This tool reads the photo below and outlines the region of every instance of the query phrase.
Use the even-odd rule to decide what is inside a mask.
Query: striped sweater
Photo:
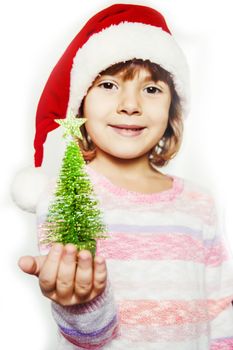
[[[105,291],[92,301],[84,304],[67,307],[52,303],[52,312],[59,329],[60,339],[59,350],[84,349],[125,350],[129,349],[152,350],[228,350],[233,349],[233,266],[231,254],[227,251],[221,229],[218,224],[214,202],[209,192],[189,181],[169,175],[174,181],[171,189],[159,193],[145,194],[129,191],[115,185],[102,175],[96,172],[87,165],[86,168],[92,182],[102,210],[109,235],[109,239],[97,241],[97,254],[107,258],[108,282]],[[39,237],[42,233],[42,226],[52,194],[49,190],[41,199],[37,208]],[[46,254],[48,247],[40,246],[41,252]]]

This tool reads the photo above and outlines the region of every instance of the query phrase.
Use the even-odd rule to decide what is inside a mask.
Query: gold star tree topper
[[[65,131],[63,135],[64,138],[66,138],[70,136],[74,138],[78,138],[82,140],[83,138],[81,133],[80,128],[86,121],[88,119],[84,118],[81,118],[77,117],[71,112],[70,112],[65,119],[55,119],[55,121],[65,129]]]

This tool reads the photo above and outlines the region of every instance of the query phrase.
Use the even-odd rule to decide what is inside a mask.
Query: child
[[[40,248],[45,255],[38,257],[22,257],[19,264],[23,271],[38,276],[42,293],[52,300],[53,316],[58,325],[61,336],[59,349],[129,349],[178,350],[233,349],[233,277],[232,262],[223,244],[212,197],[207,191],[192,183],[176,176],[164,174],[157,169],[170,161],[178,151],[182,140],[183,121],[188,109],[188,71],[185,58],[172,36],[162,15],[149,7],[136,5],[116,4],[100,12],[90,19],[67,49],[50,76],[38,105],[35,142],[35,166],[40,167],[43,157],[43,146],[48,132],[58,127],[54,119],[63,118],[71,111],[79,117],[88,118],[82,129],[84,138],[81,147],[87,163],[86,167],[103,211],[110,238],[98,242],[97,256],[93,259],[88,251],[77,252],[73,245],[54,244],[48,252]],[[52,191],[43,193],[37,206],[40,235]]]

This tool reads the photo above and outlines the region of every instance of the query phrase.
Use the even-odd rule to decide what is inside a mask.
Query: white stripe
[[[110,279],[115,295],[118,300],[127,299],[132,299],[137,300],[141,299],[156,300],[175,299],[179,300],[204,299],[205,297],[204,269],[202,264],[196,264],[192,262],[166,261],[156,262],[145,260],[124,261],[118,260],[113,260],[107,259],[107,267]]]
[[[207,292],[211,297],[213,299],[218,299],[233,296],[233,262],[231,261],[224,261],[220,266],[216,267],[206,267],[206,280]]]
[[[228,262],[224,262],[222,266],[213,268],[205,267],[201,264],[192,262],[172,261],[163,261],[155,262],[148,260],[135,260],[129,261],[115,260],[107,259],[107,267],[110,280],[116,296],[118,300],[127,299],[142,299],[154,300],[175,299],[179,300],[196,299],[205,299],[206,297],[217,300],[223,298],[233,295],[233,273],[232,264]]]
[[[169,343],[170,342],[163,342],[159,343],[151,342],[147,342],[143,341],[139,342],[130,342],[122,338],[113,340],[109,344],[104,347],[104,350],[127,350],[131,349],[138,350],[190,350],[209,350],[209,343],[208,339],[204,334],[203,336],[193,340],[194,341],[185,341],[177,342],[173,341]]]
[[[124,210],[118,209],[113,209],[109,210],[105,209],[104,212],[104,219],[107,225],[122,225],[120,224],[129,225],[148,226],[153,225],[158,226],[162,225],[167,226],[183,226],[197,231],[201,231],[205,230],[205,239],[213,239],[213,226],[203,224],[203,218],[194,215],[192,212],[188,213],[183,212],[174,210],[170,215],[165,215],[164,211],[159,212],[155,210],[149,210],[144,212],[139,210],[137,211],[132,209],[126,216]]]

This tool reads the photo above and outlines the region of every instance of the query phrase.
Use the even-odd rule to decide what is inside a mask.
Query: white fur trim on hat
[[[19,172],[15,177],[11,187],[11,192],[12,198],[17,205],[22,209],[35,214],[38,202],[41,195],[45,190],[48,184],[48,177],[43,172],[40,168],[28,167]]]
[[[180,48],[172,36],[160,28],[140,23],[123,22],[118,25],[112,25],[98,33],[92,35],[86,43],[77,52],[73,62],[73,66],[71,72],[70,95],[68,106],[68,113],[71,109],[73,113],[77,113],[83,99],[92,83],[101,71],[116,63],[136,58],[145,60],[148,59],[152,62],[156,63],[172,74],[176,90],[180,98],[184,117],[187,113],[189,108],[189,71],[185,56]]]

